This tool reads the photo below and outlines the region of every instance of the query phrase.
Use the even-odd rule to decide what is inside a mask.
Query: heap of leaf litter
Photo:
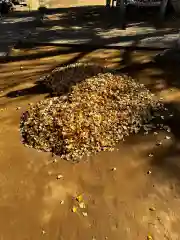
[[[61,95],[69,93],[71,90],[72,86],[88,78],[96,75],[99,73],[103,73],[108,72],[106,68],[99,65],[92,64],[88,63],[75,63],[77,64],[72,64],[61,67],[59,67],[55,69],[48,75],[44,77],[45,84],[53,93],[57,95]]]
[[[126,75],[122,76],[111,73],[100,73],[70,87],[72,91],[67,95],[59,96],[41,101],[35,105],[30,107],[30,110],[23,114],[21,121],[21,133],[25,144],[40,150],[53,152],[54,154],[58,155],[67,160],[74,161],[78,161],[84,156],[90,155],[101,151],[110,150],[122,139],[132,133],[138,132],[142,126],[153,118],[152,111],[158,109],[162,106],[144,85],[138,83]],[[59,86],[62,84],[59,81]]]

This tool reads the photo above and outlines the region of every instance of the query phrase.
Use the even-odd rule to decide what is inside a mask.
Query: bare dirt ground
[[[159,64],[149,62],[154,54],[144,53],[134,53],[129,66],[125,65],[121,60],[119,51],[111,50],[98,50],[91,53],[82,53],[60,54],[61,49],[46,47],[21,50],[14,50],[12,54],[18,58],[12,62],[1,63],[0,68],[0,171],[0,239],[5,240],[38,240],[42,239],[53,240],[86,240],[90,239],[102,240],[106,239],[139,240],[149,239],[164,240],[180,240],[180,213],[179,172],[180,168],[179,159],[179,145],[178,124],[172,128],[172,132],[158,131],[157,135],[151,133],[147,135],[139,134],[127,139],[118,146],[119,151],[110,153],[102,153],[88,161],[75,164],[63,161],[59,158],[22,146],[19,130],[19,121],[21,113],[28,108],[28,103],[34,103],[48,95],[37,81],[40,76],[48,72],[54,67],[65,62],[78,60],[95,62],[117,68],[121,68],[122,72],[127,72],[148,87],[159,96],[163,97],[165,102],[175,107],[178,113],[180,95],[179,86],[179,67],[173,63]],[[72,212],[73,207],[78,204],[75,199],[78,195],[82,195],[87,209],[77,209],[77,213]],[[50,52],[57,56],[45,56]],[[21,56],[26,56],[27,59],[20,61]],[[159,141],[163,143],[159,146],[155,145]],[[88,216],[84,216],[82,212],[86,212]],[[64,177],[57,179],[59,174]],[[37,54],[32,59],[32,54]],[[165,138],[170,135],[170,139]]]

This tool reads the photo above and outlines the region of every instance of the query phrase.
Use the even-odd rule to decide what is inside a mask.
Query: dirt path
[[[179,228],[180,220],[179,167],[179,154],[178,145],[179,141],[174,134],[159,130],[157,135],[153,133],[147,135],[139,134],[128,139],[118,146],[119,151],[110,153],[102,153],[86,162],[73,165],[48,154],[24,147],[21,143],[19,129],[19,119],[22,112],[27,109],[29,104],[44,98],[47,94],[42,87],[35,83],[40,76],[56,65],[82,55],[81,61],[87,60],[115,67],[120,67],[120,55],[118,51],[100,50],[86,55],[81,53],[60,55],[38,59],[12,62],[0,65],[0,165],[0,239],[5,240],[45,239],[50,240],[77,240],[81,239],[100,240],[109,239],[142,240],[147,239],[160,240],[180,240],[180,232]],[[132,56],[133,65],[128,69],[129,73],[148,86],[153,91],[163,96],[166,101],[176,102],[176,106],[179,106],[178,102],[180,96],[178,79],[180,75],[175,67],[168,70],[168,65],[161,67],[146,63],[152,58],[146,54],[141,56],[136,53]],[[81,194],[87,208],[72,212],[73,207],[79,205],[75,198]],[[36,48],[32,51],[28,50],[16,52],[17,55],[21,54],[28,55],[49,50]],[[155,145],[159,141],[163,142],[161,146]],[[60,174],[63,178],[57,179]],[[50,53],[55,49],[51,48]]]

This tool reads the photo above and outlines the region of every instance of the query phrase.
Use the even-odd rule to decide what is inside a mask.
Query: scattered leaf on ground
[[[86,217],[88,216],[87,212],[82,212],[82,214],[85,218]]]
[[[77,212],[77,207],[74,206],[72,209],[72,212],[75,213]]]
[[[76,197],[76,199],[78,202],[82,202],[83,198],[82,195],[80,195]]]

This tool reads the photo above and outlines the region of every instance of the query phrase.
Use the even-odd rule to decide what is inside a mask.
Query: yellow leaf
[[[86,206],[84,202],[80,202],[79,205],[79,206],[81,209],[86,208]]]
[[[87,212],[82,212],[82,214],[85,218],[86,217],[88,216]]]
[[[79,202],[81,202],[83,199],[82,195],[80,195],[76,197],[76,200]]]
[[[74,206],[72,209],[72,212],[75,213],[77,212],[77,207]]]
[[[152,236],[150,235],[148,235],[147,238],[147,240],[153,240]]]
[[[83,114],[80,110],[79,115],[79,119],[82,120],[83,118]]]

